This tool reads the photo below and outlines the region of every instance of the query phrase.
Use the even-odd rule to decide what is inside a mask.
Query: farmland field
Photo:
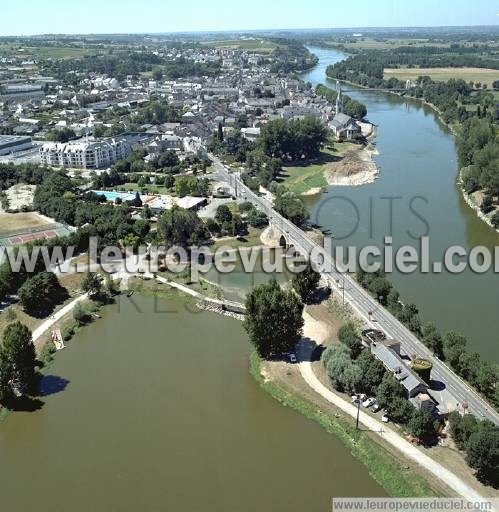
[[[499,80],[499,70],[485,68],[467,67],[461,68],[411,68],[389,69],[384,69],[384,79],[395,77],[401,80],[414,80],[423,75],[429,76],[436,81],[446,81],[452,78],[462,79],[468,82],[470,81],[484,83],[490,88],[492,84],[495,80]]]

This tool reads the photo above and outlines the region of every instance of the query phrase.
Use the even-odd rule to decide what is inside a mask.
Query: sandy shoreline
[[[495,228],[492,222],[491,218],[494,213],[485,214],[481,211],[480,206],[483,191],[472,193],[474,194],[468,194],[464,189],[462,181],[462,170],[460,170],[458,178],[458,186],[460,190],[462,196],[464,200],[471,209],[473,209],[478,218],[499,234],[499,229]],[[481,199],[477,200],[477,196]]]
[[[377,151],[359,146],[347,151],[340,161],[328,164],[325,175],[328,185],[337,186],[360,186],[374,182],[378,176],[379,170],[372,157]]]

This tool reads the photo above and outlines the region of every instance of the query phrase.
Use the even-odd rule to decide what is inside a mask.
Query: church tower
[[[341,93],[341,86],[339,81],[337,81],[336,84],[337,95],[336,100],[336,115],[343,112],[343,101]]]

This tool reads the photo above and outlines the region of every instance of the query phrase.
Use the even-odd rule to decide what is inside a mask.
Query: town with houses
[[[171,54],[172,58],[182,58],[198,62],[221,62],[220,74],[213,77],[182,78],[174,80],[152,79],[128,76],[122,82],[113,77],[87,73],[77,85],[71,87],[52,77],[37,74],[38,69],[36,61],[25,59],[21,48],[17,57],[0,59],[0,133],[0,155],[3,161],[17,161],[39,163],[56,167],[75,169],[105,169],[118,160],[126,157],[137,145],[147,149],[149,161],[163,151],[173,150],[181,155],[194,154],[202,157],[203,148],[221,125],[225,136],[237,129],[247,141],[255,141],[263,125],[274,119],[294,120],[311,116],[324,122],[335,136],[350,139],[361,130],[358,122],[341,111],[341,100],[332,105],[298,77],[279,76],[271,71],[271,62],[266,55],[239,50],[200,50]],[[159,101],[178,110],[179,118],[177,122],[147,123],[132,126],[137,132],[130,132],[127,117],[131,117],[152,101]],[[98,131],[113,129],[114,111],[119,111],[119,122],[124,131],[108,137],[95,136]],[[64,142],[48,142],[47,137],[52,131],[70,131],[72,138]],[[266,67],[260,64],[261,58],[270,62]],[[238,124],[239,117],[244,116],[244,127]]]
[[[102,322],[109,304],[167,288],[193,299],[198,309],[241,321],[253,347],[252,371],[264,386],[280,384],[286,393],[273,395],[286,404],[293,392],[302,399],[317,393],[310,417],[347,418],[346,438],[353,451],[358,446],[359,422],[381,442],[402,470],[418,464],[434,476],[442,473],[439,450],[453,451],[450,467],[458,460],[463,482],[445,474],[445,486],[465,496],[490,484],[471,473],[478,466],[456,450],[458,428],[497,429],[499,417],[487,401],[498,394],[495,367],[477,354],[468,354],[458,333],[441,336],[433,325],[422,327],[415,304],[405,304],[381,268],[371,275],[366,272],[315,271],[310,253],[335,233],[332,220],[326,227],[313,221],[308,207],[331,187],[374,184],[380,171],[372,156],[377,154],[377,128],[363,103],[350,96],[352,83],[332,74],[320,83],[309,81],[306,73],[319,64],[310,47],[299,41],[247,34],[232,38],[204,35],[200,38],[149,36],[47,36],[0,39],[0,338],[28,336],[33,347],[31,370],[21,374],[0,349],[0,411],[23,410],[24,399],[31,400],[53,354],[72,344],[86,324]],[[197,283],[186,271],[172,272],[171,267],[195,267],[192,247],[205,244],[213,248],[228,247],[231,252],[268,248],[287,251],[283,258],[305,262],[304,276],[270,280],[241,292],[233,283],[226,288],[209,273]],[[2,249],[33,251],[36,245],[76,247],[77,255],[51,263],[50,268],[16,274]],[[480,395],[444,360],[446,343],[482,367]],[[109,272],[100,269],[101,255],[78,270],[94,236],[99,239],[98,251],[109,245],[120,248]],[[412,93],[429,81],[420,77],[398,81],[389,93]],[[184,248],[187,260],[151,249],[158,245]],[[136,271],[129,273],[126,262],[138,260]],[[345,42],[362,38],[362,34],[346,35]]]

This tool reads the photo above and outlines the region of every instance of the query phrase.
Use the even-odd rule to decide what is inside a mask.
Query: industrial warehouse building
[[[26,150],[31,149],[33,146],[31,138],[26,136],[0,135],[0,156],[9,154],[14,152]]]

